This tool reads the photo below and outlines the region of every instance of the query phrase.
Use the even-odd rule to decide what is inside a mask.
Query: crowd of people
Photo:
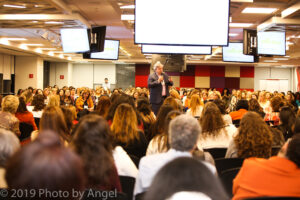
[[[233,199],[243,199],[262,196],[279,196],[300,197],[300,110],[300,93],[259,91],[231,90],[224,88],[221,92],[214,89],[178,89],[168,84],[165,76],[168,89],[162,104],[156,114],[150,102],[151,89],[145,88],[111,89],[100,87],[94,89],[69,87],[65,86],[60,89],[56,86],[39,89],[30,87],[20,91],[15,95],[9,95],[2,98],[0,116],[0,188],[17,189],[48,189],[52,191],[62,190],[71,192],[72,190],[83,191],[90,189],[102,191],[116,191],[121,194],[126,193],[129,200],[133,196],[147,200],[159,199],[229,199],[233,194]],[[232,194],[228,194],[218,176],[214,158],[206,149],[227,148],[225,158],[237,158],[246,159],[233,182]],[[120,180],[121,176],[131,177],[136,180],[131,192],[125,191]],[[30,125],[28,129],[24,129],[24,124]],[[278,149],[278,154],[272,151]]]

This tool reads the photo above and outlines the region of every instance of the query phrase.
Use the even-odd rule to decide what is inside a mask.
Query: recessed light
[[[45,22],[45,24],[64,24],[64,22],[52,21],[49,21]]]
[[[135,18],[135,16],[134,15],[124,14],[125,15],[121,15],[121,20],[134,20]]]
[[[2,38],[7,40],[10,41],[24,41],[28,39],[25,38]]]
[[[270,14],[278,10],[277,8],[260,8],[249,7],[245,8],[242,12],[242,13],[255,14]]]
[[[56,48],[39,48],[42,50],[56,50]]]
[[[229,26],[232,27],[250,27],[254,25],[251,23],[230,23]]]
[[[124,9],[134,9],[135,7],[135,5],[125,5],[127,6],[122,6],[119,8]]]
[[[50,56],[54,56],[54,53],[53,52],[49,52],[48,55]]]
[[[23,5],[16,5],[4,4],[3,7],[17,8],[22,8],[22,9],[27,7]]]
[[[274,61],[274,63],[279,61],[275,60],[266,60],[263,62],[273,63]]]
[[[42,44],[25,44],[23,45],[30,46],[45,46]]]
[[[229,36],[234,37],[240,34],[234,33],[229,33]]]

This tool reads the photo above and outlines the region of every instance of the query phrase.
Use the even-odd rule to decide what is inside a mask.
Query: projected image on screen
[[[211,53],[211,47],[207,46],[183,46],[165,45],[142,45],[142,53],[148,53],[167,54],[177,54],[194,55],[198,54],[199,55],[210,55]]]
[[[286,45],[285,40],[286,42],[285,33],[286,32],[258,32],[257,34],[258,50],[258,54],[265,55],[286,55]]]
[[[246,55],[243,54],[243,43],[229,43],[229,46],[227,47],[223,47],[223,61],[226,62],[254,62],[254,56]]]
[[[61,29],[60,31],[61,35],[62,45],[64,53],[80,53],[90,51],[87,29]]]
[[[118,60],[119,48],[119,40],[105,40],[104,49],[104,51],[103,52],[91,53],[90,58],[95,59],[113,60]]]
[[[135,0],[135,43],[144,44],[193,45],[213,46],[211,45],[228,46],[229,15],[229,0]]]

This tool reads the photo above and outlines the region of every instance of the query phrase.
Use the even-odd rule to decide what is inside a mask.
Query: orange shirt
[[[248,112],[246,109],[240,109],[237,111],[235,111],[228,114],[231,116],[232,120],[240,120],[243,116],[244,114]]]
[[[255,158],[250,158],[245,160],[242,167],[233,182],[233,193],[234,195],[233,200],[238,200],[246,198],[260,197],[265,196],[281,196],[300,197],[300,170],[295,163],[285,158],[274,156],[269,159]]]
[[[38,129],[37,127],[32,113],[28,111],[24,112],[26,113],[17,113],[16,112],[15,117],[19,119],[20,123],[22,122],[30,124],[33,126],[33,130],[37,130]]]

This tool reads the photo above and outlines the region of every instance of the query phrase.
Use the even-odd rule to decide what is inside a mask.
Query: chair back
[[[224,171],[229,169],[241,167],[243,163],[244,159],[242,158],[220,158],[215,160],[215,164],[218,174],[220,174]]]
[[[227,150],[227,148],[211,148],[207,149],[204,149],[205,152],[209,152],[212,156],[214,159],[223,158],[224,158]]]
[[[27,123],[22,122],[20,123],[19,124],[19,129],[21,133],[21,135],[19,137],[20,141],[22,142],[22,141],[27,139],[30,138],[31,134],[33,131],[33,127],[32,125]]]
[[[127,176],[119,176],[120,181],[122,188],[123,194],[124,192],[127,196],[127,199],[130,200],[134,199],[133,198],[133,193],[135,182],[135,178]]]
[[[234,168],[225,170],[220,174],[219,175],[220,178],[225,190],[229,196],[230,198],[234,195],[232,193],[233,181],[234,179],[238,173],[240,169],[240,167],[236,168]]]

